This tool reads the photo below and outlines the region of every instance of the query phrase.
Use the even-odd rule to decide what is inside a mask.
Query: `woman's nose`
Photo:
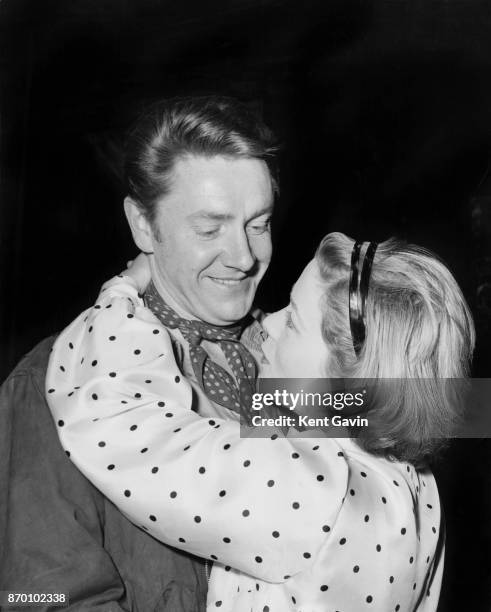
[[[280,334],[284,325],[284,309],[283,309],[267,315],[262,321],[262,324],[268,335],[269,336],[276,340]]]

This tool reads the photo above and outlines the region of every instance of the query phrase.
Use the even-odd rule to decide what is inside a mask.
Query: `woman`
[[[192,390],[176,368],[174,373],[160,365],[173,354],[169,335],[137,296],[145,282],[139,264],[106,284],[94,308],[80,316],[57,340],[47,377],[47,395],[62,443],[74,462],[127,516],[160,540],[214,561],[209,584],[208,608],[238,611],[283,611],[436,610],[443,566],[443,540],[438,491],[425,462],[436,452],[456,415],[441,388],[433,384],[431,397],[418,397],[418,388],[372,409],[369,427],[356,439],[283,438],[276,433],[266,439],[240,438],[238,422],[203,418],[190,410]],[[264,320],[269,336],[263,347],[267,363],[263,375],[278,377],[455,378],[465,376],[474,343],[473,322],[460,290],[446,267],[426,251],[391,240],[378,245],[361,245],[338,233],[327,235],[292,290],[290,306]],[[145,355],[123,354],[116,348],[122,335],[126,346],[137,340]],[[103,364],[96,357],[114,347]]]

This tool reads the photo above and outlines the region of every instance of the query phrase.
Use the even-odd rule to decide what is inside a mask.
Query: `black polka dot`
[[[88,332],[91,333],[93,329],[93,326],[91,326],[88,328]]]
[[[292,504],[292,508],[294,509],[298,509],[300,506],[299,502],[293,502]]]
[[[70,453],[67,449],[65,452],[65,453],[67,457],[70,457]]]
[[[157,520],[155,516],[154,515],[150,515],[149,518],[151,521],[155,522]]]
[[[324,476],[322,475],[317,475],[317,481],[322,482],[324,480]]]
[[[164,401],[159,401],[158,404],[159,407],[165,407],[165,405],[166,405]]]
[[[340,457],[344,457],[344,455],[342,451],[340,451],[336,454]]]
[[[130,313],[131,314],[127,314],[127,318],[130,319],[134,317],[134,315]]]
[[[221,607],[222,603],[222,602],[223,601],[219,600],[215,602],[215,606],[217,607]]]
[[[356,573],[358,573],[360,568],[358,567],[360,566],[356,565],[353,568],[353,572]]]
[[[231,569],[231,567],[229,566],[225,566],[224,570],[227,572],[229,572]]]
[[[263,607],[263,612],[270,612],[270,610],[269,605],[268,607],[267,605]]]
[[[267,482],[267,486],[269,487],[273,487],[275,483],[275,481],[274,480],[270,480]]]
[[[97,400],[98,399],[98,395],[95,393],[92,394],[92,399],[95,400]]]
[[[278,538],[280,535],[278,531],[274,531],[273,530],[272,535],[274,538]]]
[[[350,495],[353,496],[355,495],[355,493],[354,489],[350,489]]]
[[[376,547],[377,552],[380,552],[381,550],[381,545],[379,544],[377,544]]]
[[[387,502],[386,498],[384,497],[381,498],[383,503],[386,504]]]
[[[319,449],[319,446],[317,445],[313,447],[313,448],[311,449],[315,451]]]
[[[430,504],[426,504],[429,509],[432,509],[434,507]]]
[[[144,453],[148,451],[148,448],[146,447],[142,449],[141,448],[140,453]]]
[[[98,362],[97,360],[93,360],[91,363],[91,364],[94,368],[96,366]]]
[[[364,522],[368,522],[369,520],[369,515],[365,515],[364,520]]]
[[[184,538],[180,537],[178,539],[179,542],[184,543],[186,542]]]
[[[363,471],[360,472],[360,473],[362,477],[366,478],[367,476],[367,474]]]
[[[230,444],[225,444],[223,448],[224,450],[228,450],[230,448]]]
[[[432,530],[433,531],[431,532],[436,533],[436,529],[433,525]]]
[[[296,600],[294,596],[292,596],[291,599],[292,599],[292,603],[296,604]]]
[[[204,474],[206,471],[205,467],[201,466],[198,471],[199,471],[200,474]]]
[[[182,430],[180,429],[182,428],[175,428],[177,429],[173,430],[173,433],[177,433]]]
[[[243,466],[246,467],[250,466],[251,462],[250,460],[247,460],[243,462]]]
[[[72,349],[73,349],[73,346],[72,342],[69,342],[69,348]]]
[[[414,560],[413,556],[411,556],[409,560],[409,563],[412,564]]]
[[[113,341],[117,338],[113,335],[109,337],[110,342],[111,341]]]
[[[200,523],[201,521],[201,517],[198,515],[194,517],[194,521],[197,523]]]
[[[177,493],[176,491],[175,491],[171,491],[170,496],[170,498],[174,499],[175,497],[176,499]]]
[[[107,467],[108,470],[113,470],[115,467],[115,465],[113,464],[109,464]]]
[[[401,528],[401,535],[405,535],[406,533],[406,528],[402,527],[404,528]]]
[[[300,455],[298,453],[294,452],[295,453],[292,453],[291,457],[294,459],[298,459]]]
[[[106,307],[106,309],[108,309],[112,307],[112,304],[108,304]]]
[[[395,612],[398,612],[400,610],[400,606],[398,603],[395,608]]]
[[[156,466],[152,468],[151,473],[155,474],[156,473],[159,471],[159,468]]]
[[[56,390],[54,388],[50,388],[48,391],[48,393],[52,393]]]
[[[391,584],[394,582],[394,576],[390,576],[389,581]]]
[[[140,399],[141,398],[141,394],[137,392],[137,394],[136,392],[134,396],[136,399]]]
[[[232,540],[228,537],[224,537],[223,540],[226,543],[230,543],[231,541]]]
[[[116,377],[116,372],[110,372],[109,375],[111,377]]]
[[[321,585],[320,589],[323,593],[324,592],[328,590],[328,586],[326,585]]]
[[[415,582],[413,585],[413,590],[417,590],[416,589],[417,584]]]
[[[278,435],[277,434],[273,434],[270,439],[272,440],[276,440],[278,437]]]
[[[135,431],[137,429],[137,425],[135,424],[130,427],[130,431]]]
[[[340,545],[344,545],[346,542],[346,537],[345,539],[344,537],[340,539],[339,542]]]
[[[395,486],[399,486],[399,483],[395,480],[393,480],[393,482]]]
[[[136,349],[135,351],[134,349],[134,354],[137,355],[138,355],[142,352],[141,351],[140,349]]]
[[[103,441],[100,441],[98,444],[99,447],[105,447],[106,445],[107,444]]]
[[[65,423],[64,422],[63,420],[59,420],[58,422],[58,426],[61,427],[63,427]]]
[[[373,601],[373,597],[370,595],[368,595],[366,599],[367,604],[368,603],[371,603]]]
[[[60,365],[60,369],[63,373],[65,370],[64,366]]]
[[[225,490],[221,490],[219,493],[220,498],[221,497],[224,497],[226,495],[226,491]]]
[[[242,516],[247,517],[250,515],[250,511],[247,509],[245,509],[244,511],[243,509]]]
[[[168,412],[164,415],[166,416],[164,417],[171,418],[173,417],[173,413]]]
[[[154,329],[153,332],[153,334],[158,334],[161,332],[157,329]]]
[[[130,490],[126,490],[125,489],[124,494],[126,497],[130,497],[131,496],[131,492]]]
[[[308,552],[304,552],[303,555],[303,557],[307,559],[311,558],[311,554]]]
[[[262,559],[260,556],[256,556],[255,559],[256,562],[258,563],[262,563],[263,560]]]
[[[180,382],[180,378],[179,376],[175,376],[175,379],[174,379],[176,383],[179,383]]]
[[[326,533],[330,531],[330,527],[327,525],[323,525],[322,529],[324,533],[325,531]]]
[[[213,420],[209,420],[208,423],[212,426],[213,426],[217,423]]]

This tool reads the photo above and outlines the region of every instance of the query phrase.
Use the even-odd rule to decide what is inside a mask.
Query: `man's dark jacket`
[[[69,593],[70,608],[32,607],[37,612],[52,610],[162,612],[200,612],[205,610],[207,582],[203,562],[160,543],[132,524],[85,478],[69,460],[60,445],[52,418],[44,397],[44,380],[50,349],[54,338],[42,342],[25,357],[2,386],[0,392],[0,591],[37,592],[55,591]]]

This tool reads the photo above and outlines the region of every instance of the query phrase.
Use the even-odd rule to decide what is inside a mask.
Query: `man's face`
[[[232,324],[245,316],[250,309],[259,283],[268,267],[272,252],[270,223],[273,207],[273,193],[270,173],[264,161],[255,159],[234,159],[218,156],[210,158],[190,156],[177,161],[174,168],[171,192],[159,202],[153,229],[154,269],[158,284],[162,284],[179,307],[192,317],[217,325]]]

